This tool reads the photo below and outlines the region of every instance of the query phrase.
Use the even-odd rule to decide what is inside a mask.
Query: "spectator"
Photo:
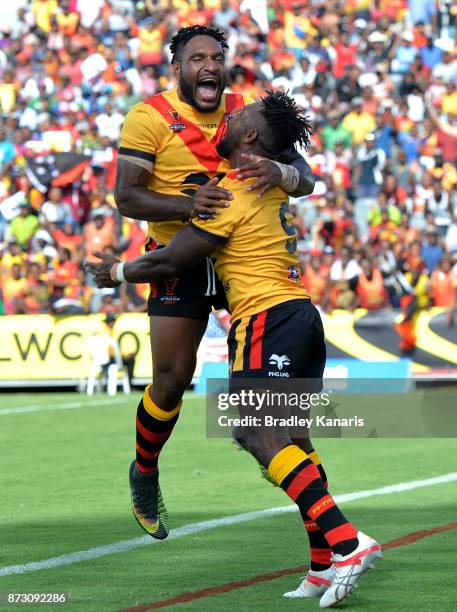
[[[115,231],[114,221],[110,218],[108,219],[105,214],[99,211],[95,210],[91,219],[85,226],[83,232],[84,261],[92,261],[97,260],[91,252],[96,251],[102,252],[106,246],[111,245],[117,248],[118,243]]]
[[[49,311],[50,303],[50,298],[48,285],[40,263],[36,261],[30,261],[27,267],[26,284],[16,299],[18,312],[22,314],[41,314]]]
[[[350,131],[342,125],[338,113],[334,112],[329,115],[328,121],[321,133],[322,139],[325,149],[333,151],[337,142],[342,143],[345,148],[350,147],[352,139],[352,135]]]
[[[426,237],[421,250],[421,256],[430,275],[434,271],[444,254],[444,250],[438,241],[438,233],[435,227],[433,226],[427,228]]]
[[[163,40],[166,33],[166,28],[163,24],[158,25],[154,17],[149,17],[140,28],[138,34],[139,43],[138,57],[139,63],[142,68],[149,66],[155,69],[159,75],[163,61]]]
[[[58,187],[52,187],[49,191],[48,200],[42,205],[39,218],[41,223],[44,227],[52,229],[53,228],[62,229],[64,225],[68,224],[72,225],[74,221],[72,217],[70,206],[62,201],[62,189]]]
[[[358,97],[353,99],[352,105],[353,110],[345,116],[342,123],[343,127],[351,133],[354,144],[358,145],[362,144],[367,135],[375,130],[376,126],[373,116],[366,112],[362,112],[362,98]]]
[[[25,290],[27,285],[27,281],[22,272],[21,264],[17,263],[13,263],[9,274],[2,275],[1,295],[5,314],[18,314],[20,311],[18,300]]]
[[[331,292],[331,308],[353,308],[355,304],[355,297],[354,288],[356,280],[361,271],[361,268],[353,256],[352,250],[346,247],[342,247],[340,251],[340,255],[333,263],[330,270]]]
[[[32,211],[30,205],[26,202],[24,202],[19,205],[19,215],[12,220],[10,224],[10,235],[16,240],[20,247],[24,249],[28,248],[31,238],[38,229],[40,225],[37,215]]]
[[[382,171],[385,165],[386,159],[384,151],[380,148],[376,147],[376,136],[372,133],[365,136],[365,144],[359,150],[356,157],[357,166],[356,167],[355,178],[358,189],[358,197],[363,198],[374,198],[379,192],[380,187],[382,183]]]
[[[15,159],[16,155],[16,151],[13,142],[6,137],[6,133],[4,129],[0,128],[0,169],[4,165],[8,165]]]
[[[431,194],[427,202],[427,213],[432,215],[438,231],[441,236],[445,235],[455,214],[454,210],[452,208],[451,200],[448,192],[443,191],[440,181],[434,180]]]
[[[431,276],[430,283],[430,298],[432,299],[435,306],[447,308],[455,308],[457,304],[457,278],[452,269],[452,260],[448,257],[443,256],[439,261]]]
[[[432,70],[434,69],[436,65],[440,64],[442,59],[442,50],[435,46],[433,37],[428,35],[426,45],[420,49],[420,53],[423,63],[427,66]]]
[[[401,38],[396,40],[393,47],[390,52],[390,55],[392,59],[392,71],[397,74],[404,75],[407,73],[416,56],[417,50],[413,45],[414,37],[413,33],[410,30],[403,33]]]
[[[310,261],[303,266],[303,273],[301,277],[302,283],[309,294],[313,303],[321,306],[324,311],[327,309],[329,297],[329,268],[321,263],[321,253],[318,251],[312,251]]]
[[[377,310],[384,307],[386,303],[387,292],[384,286],[384,282],[383,277],[379,268],[375,266],[373,261],[368,258],[363,258],[360,263],[361,270],[355,282],[356,293],[357,299],[356,303],[361,307],[370,310]]]
[[[120,134],[120,129],[124,121],[123,115],[116,111],[111,103],[107,102],[104,106],[104,112],[96,117],[95,122],[100,137],[107,137],[113,143],[117,142]]]

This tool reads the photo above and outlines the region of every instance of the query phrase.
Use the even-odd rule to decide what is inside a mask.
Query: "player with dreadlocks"
[[[285,190],[280,185],[270,189],[260,198],[251,189],[255,179],[239,179],[239,168],[243,166],[244,155],[267,157],[275,163],[282,149],[309,144],[310,125],[293,100],[285,94],[269,92],[261,101],[246,106],[229,114],[226,131],[217,147],[218,153],[228,159],[232,170],[218,185],[233,194],[232,206],[220,210],[218,215],[206,220],[195,218],[175,235],[167,247],[123,264],[112,256],[97,253],[103,263],[88,265],[100,287],[116,286],[122,279],[131,282],[150,282],[179,275],[202,259],[213,256],[217,259],[215,268],[226,290],[232,319],[228,342],[232,385],[250,386],[248,379],[257,379],[256,388],[262,389],[263,380],[282,377],[316,380],[320,392],[326,356],[323,328],[319,314],[301,285],[295,231]],[[327,490],[325,473],[308,438],[300,445],[290,438],[288,428],[251,426],[249,421],[242,434],[244,444],[277,484],[296,502],[315,550],[320,566],[312,568],[298,590],[287,595],[297,597],[321,596],[320,607],[330,607],[350,594],[361,576],[382,553],[376,541],[356,529],[344,516]],[[275,407],[275,415],[280,418],[289,416],[287,405]],[[240,416],[250,415],[248,407]]]
[[[116,178],[115,197],[119,212],[124,216],[148,221],[147,251],[163,249],[183,225],[198,217],[216,217],[229,206],[232,196],[230,189],[217,184],[230,169],[227,161],[218,153],[217,148],[225,126],[224,116],[242,108],[246,102],[242,96],[224,92],[226,81],[225,55],[227,46],[223,33],[211,28],[195,26],[179,30],[171,41],[172,69],[177,85],[175,89],[158,94],[135,106],[127,114],[121,134]],[[153,538],[162,539],[168,535],[167,516],[159,485],[158,461],[160,452],[171,434],[179,415],[183,393],[192,381],[196,363],[196,353],[213,307],[220,308],[225,304],[224,291],[215,274],[212,259],[196,260],[194,265],[178,275],[172,274],[152,283],[148,306],[153,367],[153,382],[146,389],[137,409],[136,428],[136,459],[130,467],[130,482],[133,513],[139,523]],[[296,195],[305,195],[313,192],[314,180],[308,165],[295,151],[280,154],[278,165],[266,157],[249,159],[240,172],[245,176],[257,177],[252,186],[260,196],[269,188],[282,185],[285,190]]]

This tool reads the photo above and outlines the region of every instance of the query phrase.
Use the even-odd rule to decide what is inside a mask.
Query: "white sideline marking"
[[[51,404],[47,405],[45,404],[24,406],[15,408],[0,409],[0,416],[25,413],[46,411],[53,410],[67,410],[93,406],[106,405],[122,402],[120,398],[114,398],[112,397],[108,399],[82,401],[67,403]]]
[[[62,555],[39,561],[18,565],[0,567],[0,577],[48,569],[81,562],[112,554],[124,552],[137,548],[160,542],[148,536],[143,536],[114,543]],[[219,527],[236,524],[290,512],[297,511],[297,507],[293,505],[279,507],[233,515],[196,523],[188,524],[170,531],[168,540],[175,539]],[[379,495],[387,495],[450,482],[457,481],[457,472],[427,479],[412,481],[390,485],[374,489],[333,496],[337,503],[343,503]]]
[[[85,407],[109,405],[116,403],[122,403],[129,400],[124,397],[116,398],[112,397],[108,399],[90,400],[46,405],[46,404],[22,406],[15,408],[0,409],[0,416],[54,410],[65,410],[76,409]],[[184,399],[188,400],[193,398],[197,399],[201,399],[201,394],[190,393],[189,395],[185,394]],[[137,400],[134,394],[132,392],[132,402],[134,405]],[[140,391],[137,396],[140,397]]]

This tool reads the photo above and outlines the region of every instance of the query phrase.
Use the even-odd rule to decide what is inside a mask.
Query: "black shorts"
[[[229,361],[231,378],[261,378],[273,380],[278,379],[303,378],[321,381],[325,367],[326,351],[322,321],[318,311],[309,300],[300,299],[285,302],[255,315],[237,320],[232,326],[228,338]]]
[[[176,278],[154,282],[150,284],[151,289],[148,300],[148,315],[179,317],[206,320],[213,307],[217,309],[228,308],[224,289],[214,270],[214,264],[211,258],[206,258],[194,266],[186,270]],[[151,240],[146,246],[147,252],[164,247]]]

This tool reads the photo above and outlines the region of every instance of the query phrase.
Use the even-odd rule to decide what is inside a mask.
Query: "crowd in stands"
[[[400,307],[403,296],[420,295],[420,305],[454,306],[456,299],[457,271],[457,7],[448,0],[270,0],[264,3],[233,0],[32,0],[22,3],[13,26],[0,25],[0,258],[1,314],[102,312],[108,314],[146,310],[147,286],[98,290],[82,267],[94,248],[132,259],[142,252],[146,224],[118,216],[113,195],[118,138],[125,114],[137,102],[173,86],[167,44],[178,27],[196,24],[216,26],[226,32],[228,41],[229,88],[258,98],[267,89],[289,90],[310,117],[316,129],[309,150],[304,153],[318,181],[312,197],[292,201],[291,209],[297,230],[303,282],[322,309]],[[53,167],[53,154],[74,154],[75,162],[68,174]],[[49,179],[46,183],[31,160],[48,162]]]

